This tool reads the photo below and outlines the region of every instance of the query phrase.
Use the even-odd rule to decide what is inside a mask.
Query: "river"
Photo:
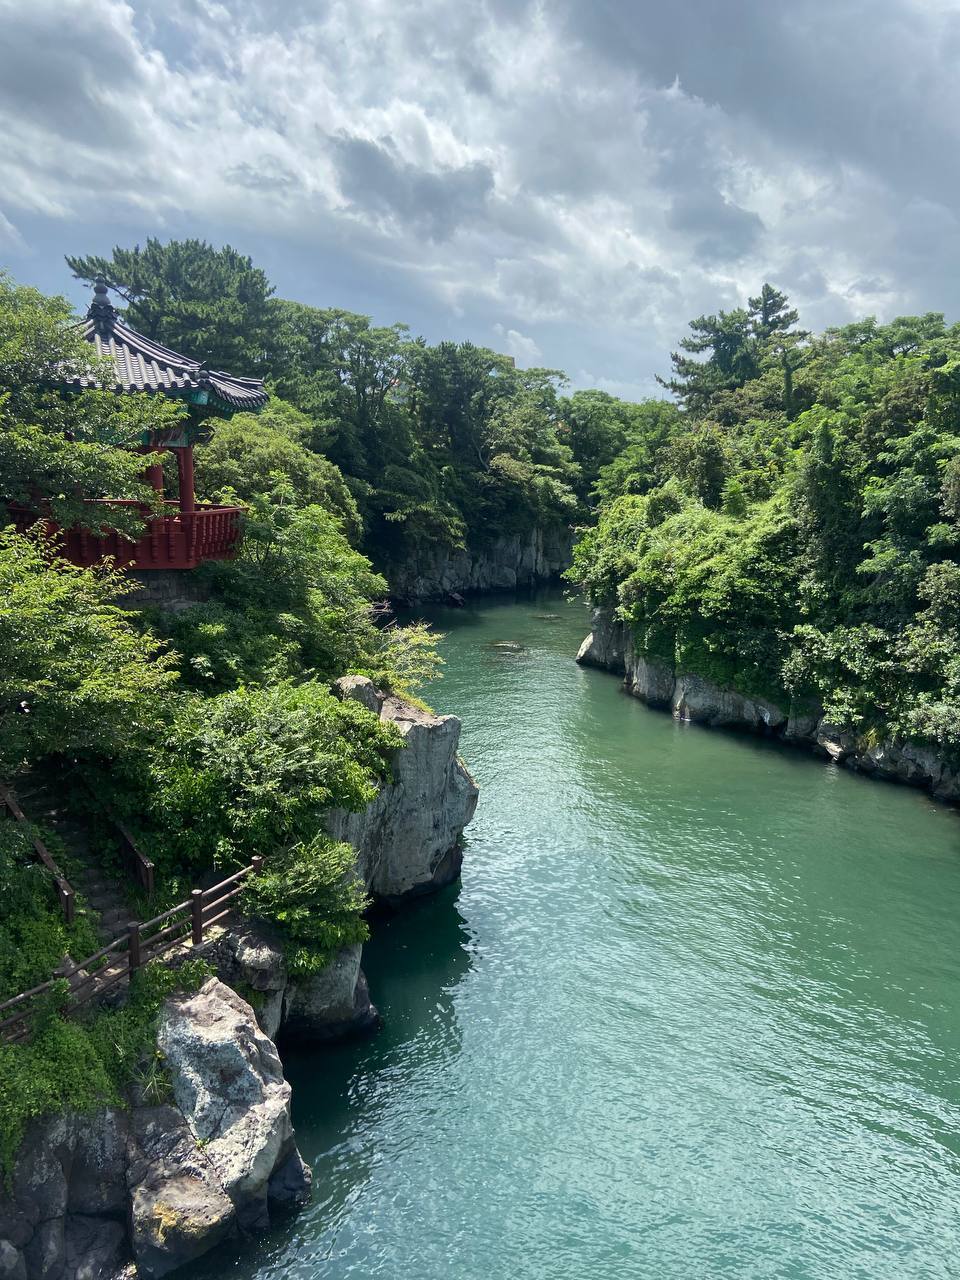
[[[680,724],[624,695],[612,675],[578,668],[572,658],[587,628],[584,608],[551,595],[430,615],[444,630],[445,678],[425,693],[434,706],[464,719],[462,750],[482,789],[461,884],[377,927],[363,962],[386,1025],[373,1041],[288,1058],[300,1148],[314,1169],[316,1197],[310,1208],[259,1243],[197,1272],[218,1278],[320,1280],[709,1280],[713,1277],[866,1280],[936,1280],[960,1275],[960,815],[915,792],[867,780],[771,742]]]

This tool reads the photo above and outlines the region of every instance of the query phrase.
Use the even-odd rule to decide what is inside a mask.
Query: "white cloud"
[[[384,308],[383,321],[415,317],[434,334],[487,340],[493,330],[519,362],[571,368],[581,385],[647,389],[691,316],[744,300],[766,277],[792,292],[810,325],[843,320],[861,309],[958,309],[960,284],[944,266],[954,255],[960,176],[948,162],[960,134],[960,83],[952,72],[960,34],[958,6],[936,0],[858,0],[846,7],[801,0],[789,7],[729,5],[718,29],[715,0],[692,0],[682,19],[675,7],[637,0],[498,0],[455,7],[442,0],[289,0],[284,6],[261,0],[0,0],[0,183],[10,220],[0,221],[0,244],[11,265],[28,264],[37,226],[71,253],[109,247],[78,241],[78,228],[96,227],[109,244],[177,230],[264,248],[283,291],[323,305],[325,280],[336,279],[340,304]]]
[[[504,354],[510,355],[520,367],[527,367],[540,365],[543,361],[543,352],[534,339],[512,328],[506,328],[498,322],[494,327],[494,331],[501,340]]]

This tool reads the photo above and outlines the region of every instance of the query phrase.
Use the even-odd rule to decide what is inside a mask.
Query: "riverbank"
[[[594,609],[589,633],[578,649],[577,662],[623,676],[623,689],[651,707],[670,711],[675,719],[712,726],[739,728],[773,737],[817,753],[855,771],[927,790],[938,799],[953,804],[960,802],[960,774],[926,745],[908,742],[868,741],[825,719],[815,708],[785,709],[770,700],[745,695],[734,689],[722,688],[696,674],[680,672],[637,653],[628,629],[614,619],[611,610]]]

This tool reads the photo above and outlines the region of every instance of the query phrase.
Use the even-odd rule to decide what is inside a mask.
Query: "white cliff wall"
[[[924,788],[945,801],[960,802],[960,774],[948,766],[931,748],[912,742],[884,742],[870,746],[842,727],[830,723],[816,712],[787,710],[763,698],[746,696],[735,690],[720,687],[692,673],[677,672],[665,664],[653,662],[636,653],[630,633],[622,623],[615,621],[610,610],[594,610],[591,630],[578,651],[577,662],[622,674],[626,691],[650,705],[670,710],[676,719],[713,726],[741,727],[809,747],[854,770]]]
[[[423,550],[411,561],[386,569],[392,599],[409,604],[440,599],[455,593],[509,590],[536,585],[556,578],[570,563],[573,538],[571,529],[559,527],[547,529],[535,529],[523,535],[509,535],[494,539],[485,545],[454,551],[443,548]]]

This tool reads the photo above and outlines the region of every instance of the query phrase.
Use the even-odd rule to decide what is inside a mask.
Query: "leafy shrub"
[[[24,1044],[0,1045],[0,1173],[9,1180],[14,1158],[30,1121],[68,1109],[87,1111],[104,1104],[122,1105],[124,1089],[142,1074],[148,1082],[156,1079],[156,1022],[165,997],[176,990],[195,991],[211,970],[203,961],[193,961],[174,971],[159,963],[147,965],[133,978],[128,1003],[121,1009],[97,1013],[86,1023],[62,1017],[52,1011],[38,1022],[33,1039]]]
[[[370,903],[356,871],[356,853],[349,844],[334,841],[322,834],[265,862],[261,872],[246,881],[241,899],[244,909],[253,915],[276,923],[284,939],[289,971],[294,974],[307,974],[320,970],[340,947],[367,940],[368,932],[362,913]]]
[[[259,689],[240,689],[208,699],[185,699],[167,741],[151,760],[142,801],[154,830],[155,859],[163,869],[188,868],[198,874],[213,864],[223,869],[248,862],[255,854],[271,855],[313,838],[320,827],[323,812],[332,807],[361,808],[375,795],[377,782],[386,776],[393,751],[403,743],[399,732],[354,701],[339,702],[325,686],[312,682]]]
[[[167,706],[164,696],[176,678],[171,659],[158,639],[140,632],[116,602],[131,588],[123,575],[107,570],[78,569],[57,559],[51,546],[34,537],[21,536],[0,531],[0,772],[9,777],[25,763],[53,751],[95,753],[110,757],[140,750],[162,722]]]
[[[82,900],[78,900],[76,918],[72,925],[65,925],[50,873],[37,861],[26,830],[9,819],[0,819],[0,900],[5,905],[0,918],[0,1001],[47,981],[66,953],[79,960],[99,949],[99,943],[92,919]]]

